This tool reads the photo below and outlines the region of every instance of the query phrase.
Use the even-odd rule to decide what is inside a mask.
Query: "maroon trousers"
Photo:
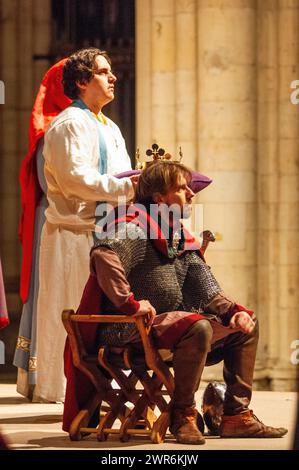
[[[258,324],[255,318],[255,329],[249,334],[226,327],[217,322],[204,319],[195,323],[191,327],[179,340],[173,348],[173,363],[175,382],[174,407],[185,408],[194,405],[194,395],[198,388],[204,367],[224,361],[223,374],[227,386],[224,404],[224,415],[235,415],[247,410],[251,399],[253,376],[258,340]]]

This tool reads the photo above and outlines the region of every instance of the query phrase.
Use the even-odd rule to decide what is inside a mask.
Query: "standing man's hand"
[[[138,183],[139,177],[139,176],[140,175],[134,175],[130,177],[130,179],[134,188],[135,191]]]
[[[150,327],[153,323],[154,319],[156,315],[156,311],[154,307],[152,306],[148,300],[141,300],[140,302],[139,300],[140,307],[138,311],[133,315],[131,316],[135,317],[139,316],[146,315],[146,325]]]
[[[229,325],[230,328],[235,329],[241,330],[243,332],[248,334],[252,332],[255,326],[255,324],[251,317],[247,312],[242,311],[234,314],[231,319]]]

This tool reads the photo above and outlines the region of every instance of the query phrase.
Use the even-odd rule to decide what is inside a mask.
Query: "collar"
[[[114,218],[107,223],[107,231],[114,225],[124,222],[128,223],[129,222],[133,223],[140,227],[147,235],[157,250],[166,257],[172,259],[183,254],[187,251],[198,251],[202,259],[203,257],[200,251],[200,245],[179,221],[174,233],[172,226],[171,228],[166,219],[157,213],[157,209],[151,208],[151,211],[144,210],[144,205],[134,204],[128,206],[120,208],[120,210],[116,208],[114,214]],[[175,234],[177,234],[177,245],[175,248],[173,241]]]

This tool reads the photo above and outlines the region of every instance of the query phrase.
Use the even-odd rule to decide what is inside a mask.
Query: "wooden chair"
[[[109,434],[119,434],[120,441],[127,441],[131,435],[147,435],[155,443],[163,442],[169,423],[169,412],[170,402],[165,399],[165,395],[172,397],[174,389],[174,380],[169,368],[153,345],[150,334],[143,317],[134,318],[123,315],[76,315],[73,310],[64,310],[61,317],[69,339],[74,365],[89,378],[97,392],[93,398],[84,407],[73,420],[70,428],[69,435],[71,440],[79,440],[86,434],[95,433],[99,441],[106,440]],[[134,358],[130,347],[122,349],[122,354],[117,356],[117,365],[113,359],[113,348],[105,347],[100,348],[97,355],[86,353],[78,326],[81,323],[110,323],[135,322],[139,331],[143,347],[143,354]],[[103,401],[107,403],[108,407],[101,407],[103,413],[99,418],[99,423],[96,428],[88,427],[87,425],[97,408]],[[120,388],[112,388],[112,377],[116,381]],[[121,427],[112,427],[118,419]],[[133,407],[127,406],[129,401]]]
[[[67,332],[74,366],[80,370],[92,383],[96,391],[95,395],[88,401],[73,420],[70,427],[69,434],[71,440],[80,440],[85,434],[94,433],[99,441],[106,440],[110,434],[118,434],[121,441],[125,442],[133,435],[146,435],[154,444],[163,442],[169,425],[171,401],[174,391],[174,379],[168,364],[164,362],[159,352],[154,346],[149,329],[145,323],[145,317],[141,316],[135,318],[124,315],[76,315],[73,310],[64,310],[62,316],[62,321]],[[140,354],[134,354],[133,345],[122,349],[115,355],[109,346],[100,347],[97,354],[88,354],[84,345],[79,326],[81,324],[128,323],[135,322],[141,338],[142,348]],[[202,252],[204,253],[210,241],[214,241],[216,237],[209,231],[204,231],[203,236],[203,243]],[[101,411],[98,427],[89,427],[88,423],[101,404]],[[204,425],[200,415],[199,428],[203,429]],[[119,389],[112,386],[112,378],[118,385]],[[101,402],[105,402],[108,406],[103,406]]]

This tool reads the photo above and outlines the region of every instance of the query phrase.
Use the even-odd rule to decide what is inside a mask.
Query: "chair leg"
[[[93,432],[87,427],[89,422],[96,409],[102,401],[102,397],[100,395],[96,395],[86,404],[85,408],[80,411],[74,419],[71,424],[69,432],[69,436],[72,441],[77,441],[81,440],[86,432]]]
[[[150,426],[150,422],[154,422],[156,419],[156,417],[150,406],[149,401],[147,396],[143,393],[142,395],[135,404],[135,405],[122,425],[120,431],[120,440],[123,442],[127,442],[132,434],[150,434],[151,429],[137,429],[136,426],[141,417],[145,419],[146,426],[148,427]],[[146,420],[149,416],[150,420]]]
[[[110,433],[112,433],[112,427],[115,421],[119,418],[123,422],[124,422],[127,409],[123,402],[123,397],[120,397],[117,402],[112,405],[111,410],[107,412],[105,416],[101,419],[99,425],[97,429],[97,437],[96,435],[98,441],[106,441]]]
[[[151,439],[152,443],[157,444],[163,443],[165,438],[166,433],[170,423],[170,412],[171,411],[167,410],[162,412],[156,422],[154,423],[151,434]]]

